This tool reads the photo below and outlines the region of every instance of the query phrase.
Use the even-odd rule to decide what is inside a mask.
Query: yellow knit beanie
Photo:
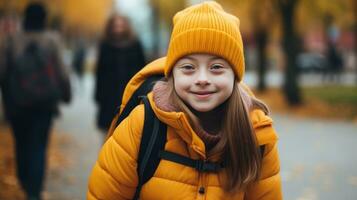
[[[196,53],[204,53],[213,54],[222,57],[230,63],[234,71],[238,81],[242,80],[245,71],[243,49],[243,44],[239,28],[239,19],[231,14],[225,12],[219,4],[213,1],[210,1],[189,7],[179,12],[174,16],[173,21],[174,26],[172,32],[168,50],[165,68],[165,77],[169,76],[177,60],[186,55]]]

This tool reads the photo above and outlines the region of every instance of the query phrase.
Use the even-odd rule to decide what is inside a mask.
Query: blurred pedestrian
[[[152,91],[142,99],[145,105],[139,104],[116,128],[113,135],[105,142],[89,181],[88,199],[193,199],[278,200],[282,199],[279,161],[277,147],[277,136],[274,130],[267,106],[251,94],[249,89],[241,83],[245,70],[242,39],[240,34],[238,18],[225,12],[219,4],[212,0],[185,9],[174,16],[174,25],[164,67],[165,78],[155,83]],[[163,141],[162,149],[156,154],[140,154],[142,145],[146,143],[148,148],[161,145]],[[163,126],[167,127],[164,132],[158,132],[155,137],[147,138],[145,133],[150,124],[155,131]],[[139,82],[134,81],[126,88],[125,99],[137,91]],[[154,73],[162,62],[156,61],[144,68]],[[143,122],[151,115],[155,115],[160,122],[155,121],[149,124]],[[157,142],[157,137],[165,139]],[[144,75],[144,70],[139,74]],[[150,113],[150,107],[154,114]]]
[[[7,44],[3,47],[5,54],[1,55],[4,59],[5,75],[1,82],[1,87],[6,118],[10,123],[15,141],[17,175],[20,183],[25,192],[27,199],[41,199],[41,194],[46,166],[46,153],[48,141],[52,124],[53,118],[58,112],[58,105],[59,101],[70,102],[70,88],[67,72],[63,67],[60,54],[60,39],[58,34],[51,32],[45,30],[45,25],[47,13],[43,4],[39,3],[31,3],[25,8],[23,27],[23,32],[9,36],[7,40]]]
[[[7,14],[3,15],[0,11],[0,46],[0,50],[3,50],[0,53],[0,58],[5,55],[5,52],[3,52],[5,49],[1,47],[4,47],[6,40],[10,34],[11,35],[15,34],[19,31],[19,27],[20,21],[18,16],[14,14]],[[0,82],[4,76],[5,69],[5,65],[3,64],[5,60],[4,59],[0,59]]]
[[[342,55],[340,51],[338,50],[337,45],[338,40],[340,36],[340,31],[338,27],[333,23],[334,19],[332,15],[326,15],[324,19],[324,21],[326,29],[327,47],[326,53],[327,61],[327,66],[324,74],[323,79],[328,81],[331,82],[339,83],[340,82],[341,74],[343,71],[344,65]]]
[[[78,38],[75,43],[73,53],[73,59],[72,66],[76,74],[80,81],[81,81],[82,78],[85,70],[85,66],[86,48],[85,43],[82,39]]]
[[[145,60],[141,44],[131,28],[128,18],[116,14],[111,17],[107,23],[104,36],[100,44],[96,73],[96,77],[95,100],[98,106],[97,125],[104,133],[106,133],[114,116],[116,109],[120,106],[120,102],[125,87],[130,78],[145,65]]]
[[[343,71],[344,66],[343,61],[342,55],[341,54],[336,47],[335,43],[330,40],[329,39],[327,46],[327,54],[326,52],[327,60],[327,69],[324,75],[325,82],[326,81],[331,82],[340,83],[341,75]]]
[[[87,51],[85,42],[78,34],[76,39],[73,42],[73,57],[71,65],[76,75],[74,80],[73,83],[74,89],[76,94],[81,95],[83,92],[84,87],[83,78],[85,71],[86,61],[86,57]]]

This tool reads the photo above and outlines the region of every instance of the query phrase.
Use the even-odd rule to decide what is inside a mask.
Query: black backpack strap
[[[142,136],[140,146],[137,164],[138,162],[137,170],[139,181],[135,194],[133,199],[135,200],[139,199],[140,194],[142,186],[153,176],[159,164],[161,159],[158,155],[161,150],[163,150],[166,142],[166,134],[167,126],[158,119],[152,109],[148,100],[146,96],[141,97],[145,107],[145,116]]]
[[[167,151],[160,151],[159,156],[161,157],[160,158],[174,162],[187,166],[194,168],[198,171],[203,172],[217,172],[224,167],[222,163],[215,163],[202,160],[197,160],[171,152]]]
[[[159,153],[159,157],[162,159],[170,161],[177,163],[194,168],[198,171],[201,172],[217,172],[221,169],[225,167],[223,163],[215,163],[197,159],[199,160],[192,159],[188,157],[180,155],[179,154],[167,151],[161,150]],[[264,155],[265,145],[261,145],[260,147],[259,145],[261,158],[263,158]]]
[[[145,80],[139,87],[132,95],[129,100],[125,106],[116,123],[116,126],[118,126],[122,120],[126,118],[135,107],[139,104],[141,99],[137,97],[144,96],[146,96],[149,91],[151,91],[155,81],[157,81],[162,78],[163,78],[163,75],[153,75]],[[117,113],[119,113],[119,109],[121,108],[118,108],[116,112]]]
[[[260,149],[260,153],[262,159],[264,157],[265,145],[260,145],[259,147]]]

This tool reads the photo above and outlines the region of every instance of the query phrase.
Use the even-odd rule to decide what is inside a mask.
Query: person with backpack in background
[[[221,200],[225,199],[246,200],[282,200],[280,169],[277,146],[277,135],[273,127],[267,106],[253,95],[249,88],[242,83],[245,69],[242,39],[239,28],[239,19],[223,10],[219,4],[213,1],[207,1],[187,8],[177,13],[173,19],[173,29],[166,58],[159,59],[147,65],[131,79],[124,92],[120,113],[114,118],[112,125],[115,129],[103,146],[89,179],[87,199],[196,199]],[[133,107],[131,100],[140,93],[147,80],[158,75],[163,71],[165,77],[155,83],[151,92],[141,97],[141,102],[117,125],[128,106]]]
[[[45,174],[47,145],[54,116],[58,113],[58,105],[60,101],[68,103],[71,97],[69,80],[67,71],[62,64],[60,52],[60,39],[58,34],[45,30],[45,25],[47,13],[45,7],[40,3],[31,3],[26,8],[24,13],[23,32],[13,35],[8,38],[3,51],[3,56],[5,68],[5,75],[1,82],[1,87],[5,114],[13,133],[15,144],[17,175],[20,183],[26,195],[26,199],[41,199],[41,194]]]
[[[106,27],[104,37],[100,44],[96,71],[95,100],[98,106],[97,123],[98,128],[104,133],[108,131],[111,121],[114,116],[116,110],[120,105],[120,101],[125,87],[131,77],[145,65],[145,59],[142,47],[140,42],[134,33],[130,26],[129,19],[123,16],[115,14],[108,20]]]

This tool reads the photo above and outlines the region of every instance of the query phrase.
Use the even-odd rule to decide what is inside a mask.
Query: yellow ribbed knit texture
[[[177,60],[186,55],[194,53],[205,53],[217,55],[227,60],[232,66],[238,81],[241,81],[245,70],[242,38],[239,29],[239,19],[231,14],[225,12],[219,4],[213,1],[210,1],[189,7],[179,12],[175,15],[173,20],[174,26],[171,36],[167,55],[167,59],[165,69],[166,78],[171,72],[173,67]]]

